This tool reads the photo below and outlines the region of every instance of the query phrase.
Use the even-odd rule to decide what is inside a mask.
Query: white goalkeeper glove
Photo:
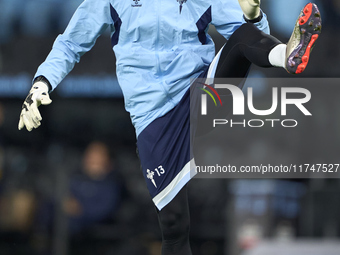
[[[39,81],[34,83],[31,89],[22,106],[18,128],[20,131],[25,125],[28,131],[30,131],[34,128],[38,128],[41,124],[40,122],[42,118],[38,108],[41,104],[46,105],[50,104],[52,101],[49,96],[48,91],[48,85],[41,81]]]
[[[251,20],[255,19],[259,17],[261,13],[260,8],[260,0],[238,0],[239,4],[240,5],[246,19]]]

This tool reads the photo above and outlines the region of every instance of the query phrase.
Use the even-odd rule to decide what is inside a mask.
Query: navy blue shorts
[[[138,152],[142,167],[143,174],[146,181],[149,192],[156,207],[160,210],[169,203],[196,173],[195,165],[191,145],[191,137],[196,133],[195,125],[190,125],[192,118],[190,121],[190,105],[196,104],[198,99],[197,93],[190,93],[190,88],[195,90],[195,86],[204,86],[194,83],[184,95],[180,102],[173,109],[163,116],[155,120],[146,127],[139,135],[137,141]],[[219,59],[220,53],[219,53],[209,67],[209,69],[202,73],[199,78],[213,77]]]
[[[177,106],[165,115],[155,120],[144,129],[138,137],[137,144],[139,155],[141,162],[144,177],[146,181],[149,192],[156,207],[160,210],[171,201],[186,183],[191,179],[194,174],[191,170],[196,170],[191,168],[190,165],[195,165],[190,163],[191,158],[190,147],[190,91],[188,90],[183,97]]]

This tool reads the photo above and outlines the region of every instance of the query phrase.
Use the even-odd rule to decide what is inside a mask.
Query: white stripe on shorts
[[[178,193],[185,184],[195,175],[196,175],[196,168],[194,159],[193,159],[188,162],[172,181],[170,182],[166,188],[165,188],[158,194],[152,199],[158,210],[160,210],[168,204]]]

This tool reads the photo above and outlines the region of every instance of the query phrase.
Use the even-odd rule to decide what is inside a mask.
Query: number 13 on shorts
[[[159,176],[163,175],[165,172],[164,168],[163,168],[161,164],[160,167],[159,165],[156,169],[155,167],[155,171],[158,175]]]

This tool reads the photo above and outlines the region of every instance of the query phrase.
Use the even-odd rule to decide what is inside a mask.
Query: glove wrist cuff
[[[41,82],[47,85],[48,88],[48,92],[52,91],[52,87],[49,81],[43,76],[40,76],[36,77],[33,81],[33,85],[38,82]]]
[[[261,21],[263,17],[263,13],[261,9],[260,12],[260,13],[258,17],[254,19],[247,19],[245,15],[243,15],[244,19],[247,23],[256,23]]]

